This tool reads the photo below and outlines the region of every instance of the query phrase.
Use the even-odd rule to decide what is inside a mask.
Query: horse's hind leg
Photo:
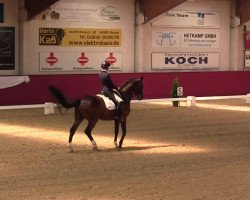
[[[89,122],[85,130],[85,134],[87,135],[89,139],[92,143],[93,149],[96,150],[98,149],[97,145],[91,134],[92,129],[93,129],[96,124],[98,120],[96,119],[97,120],[93,120],[89,121]]]
[[[84,119],[79,119],[75,120],[75,121],[70,130],[70,133],[68,142],[67,146],[68,146],[70,152],[73,152],[72,143],[73,137],[77,129],[83,120]]]
[[[72,144],[73,137],[77,129],[83,120],[83,118],[79,112],[77,108],[75,110],[75,119],[74,123],[71,128],[70,131],[69,139],[68,141],[68,145],[67,145],[71,153],[72,151],[73,153],[73,149],[71,144]]]

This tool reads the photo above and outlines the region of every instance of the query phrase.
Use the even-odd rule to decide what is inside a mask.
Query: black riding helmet
[[[107,61],[103,61],[101,65],[101,68],[104,69],[108,70],[108,69],[110,65],[111,64]]]

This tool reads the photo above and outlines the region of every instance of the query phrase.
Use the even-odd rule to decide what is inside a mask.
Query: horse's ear
[[[141,83],[143,80],[143,75],[140,79]]]

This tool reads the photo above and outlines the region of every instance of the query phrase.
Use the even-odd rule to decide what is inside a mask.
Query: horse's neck
[[[128,90],[129,91],[121,92],[122,98],[123,99],[125,103],[130,104],[130,102],[132,98],[132,91]]]
[[[132,82],[128,82],[130,83],[125,84],[123,88],[121,89],[121,93],[122,97],[125,102],[125,103],[129,104],[132,98],[133,92],[133,85],[134,83]]]
[[[129,104],[131,100],[131,96],[129,96],[126,94],[124,95],[123,93],[122,98],[124,101],[124,102]]]

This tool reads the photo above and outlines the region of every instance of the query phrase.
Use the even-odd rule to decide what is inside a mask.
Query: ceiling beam
[[[236,0],[236,16],[237,14],[240,18],[240,23],[242,24],[250,20],[250,1],[248,0]]]
[[[25,9],[27,10],[28,14],[28,20],[30,20],[35,17],[39,14],[46,10],[50,8],[50,6],[59,1],[60,0],[25,0]]]
[[[169,10],[186,1],[187,0],[140,0],[140,8],[141,10],[144,14],[144,20],[145,22],[165,12]]]

